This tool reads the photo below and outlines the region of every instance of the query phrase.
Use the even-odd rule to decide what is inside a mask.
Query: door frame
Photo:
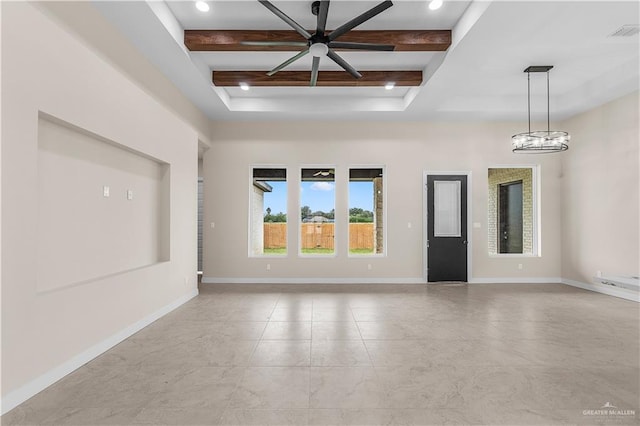
[[[472,220],[472,171],[437,171],[425,170],[423,173],[423,183],[422,187],[423,195],[423,212],[422,217],[423,239],[423,278],[425,283],[429,285],[428,278],[428,222],[428,203],[427,190],[428,192],[427,177],[430,175],[457,175],[466,176],[467,180],[467,245],[467,282],[471,282],[473,277],[472,272],[473,233]]]

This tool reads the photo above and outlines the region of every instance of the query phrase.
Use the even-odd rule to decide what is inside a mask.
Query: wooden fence
[[[302,223],[301,240],[303,249],[312,248],[321,248],[334,249],[334,223]],[[362,249],[374,250],[374,223],[349,223],[349,250]],[[266,249],[286,247],[287,234],[286,231],[286,223],[264,223],[264,248]]]

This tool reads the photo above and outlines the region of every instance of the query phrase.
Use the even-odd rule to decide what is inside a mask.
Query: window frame
[[[499,253],[497,233],[492,237],[489,233],[490,228],[489,223],[489,217],[487,217],[487,250],[490,258],[536,258],[542,256],[541,247],[542,224],[541,223],[541,181],[540,164],[511,164],[507,165],[501,164],[499,165],[491,165],[487,167],[486,179],[485,183],[488,187],[489,169],[531,169],[532,175],[532,233],[532,249],[531,253]],[[489,252],[489,243],[494,237],[496,241],[496,253]],[[487,193],[487,216],[489,212],[489,193]],[[496,211],[496,221],[499,213]],[[500,208],[496,205],[496,209]]]
[[[387,169],[386,165],[380,164],[351,164],[347,166],[347,186],[346,190],[347,194],[347,205],[346,216],[344,220],[346,232],[346,237],[347,245],[346,249],[348,258],[383,258],[388,256],[388,240],[387,236],[388,232],[387,213],[388,208],[387,195],[388,182]],[[383,229],[383,253],[361,254],[352,254],[349,249],[350,231],[349,221],[350,197],[350,191],[349,186],[350,182],[350,173],[351,169],[382,169],[383,183],[383,213],[382,217]]]
[[[336,258],[338,253],[338,244],[340,240],[337,234],[337,220],[336,216],[339,216],[336,206],[338,201],[338,187],[337,183],[339,174],[337,166],[335,164],[303,164],[298,167],[297,181],[298,195],[298,202],[296,215],[297,219],[297,229],[298,247],[297,254],[299,258],[316,258],[323,259]],[[323,169],[334,170],[333,180],[334,188],[334,200],[333,204],[334,214],[334,223],[333,242],[334,246],[333,253],[327,254],[308,254],[302,252],[303,244],[302,226],[303,222],[300,216],[302,205],[303,207],[301,192],[303,182],[302,177],[302,171],[305,169]]]
[[[248,257],[252,258],[269,259],[267,258],[281,259],[289,257],[291,252],[289,243],[290,241],[289,235],[290,229],[290,219],[289,208],[291,192],[290,191],[290,170],[286,165],[276,164],[251,164],[249,167],[248,195],[248,221],[247,232],[248,230],[247,241]],[[287,215],[286,230],[287,237],[286,254],[260,254],[254,253],[252,249],[253,221],[253,175],[254,169],[281,169],[285,170],[287,187],[286,192],[286,208],[284,213]]]

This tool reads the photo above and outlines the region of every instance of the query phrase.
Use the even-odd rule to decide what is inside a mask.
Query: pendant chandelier
[[[512,151],[516,153],[549,153],[566,151],[569,148],[568,143],[570,139],[570,135],[566,132],[562,131],[550,131],[550,119],[549,106],[550,102],[549,87],[549,72],[554,66],[529,66],[523,71],[527,73],[528,89],[528,132],[516,134],[512,136]],[[531,131],[531,106],[530,73],[534,72],[547,72],[547,130]]]

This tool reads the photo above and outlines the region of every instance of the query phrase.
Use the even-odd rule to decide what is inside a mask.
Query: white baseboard
[[[510,277],[504,278],[473,278],[469,280],[469,284],[549,284],[553,283],[557,284],[562,282],[562,279],[558,277]]]
[[[258,278],[240,278],[236,277],[230,278],[208,277],[203,277],[201,282],[204,284],[429,284],[422,278],[307,278],[266,278],[262,277]],[[473,278],[468,282],[471,284],[522,283],[562,283],[561,278],[557,277],[535,277],[531,278],[515,277],[509,278]]]
[[[102,341],[70,359],[61,365],[47,372],[17,389],[7,394],[0,402],[2,416],[6,413],[80,367],[108,350],[142,329],[185,303],[199,294],[197,288],[191,292],[183,296],[144,318]]]
[[[584,289],[628,300],[638,302],[640,303],[640,293],[630,290],[618,287],[607,286],[607,285],[596,283],[586,283],[564,278],[561,282],[567,285]]]
[[[307,278],[235,278],[202,277],[202,284],[425,284],[424,278]]]

